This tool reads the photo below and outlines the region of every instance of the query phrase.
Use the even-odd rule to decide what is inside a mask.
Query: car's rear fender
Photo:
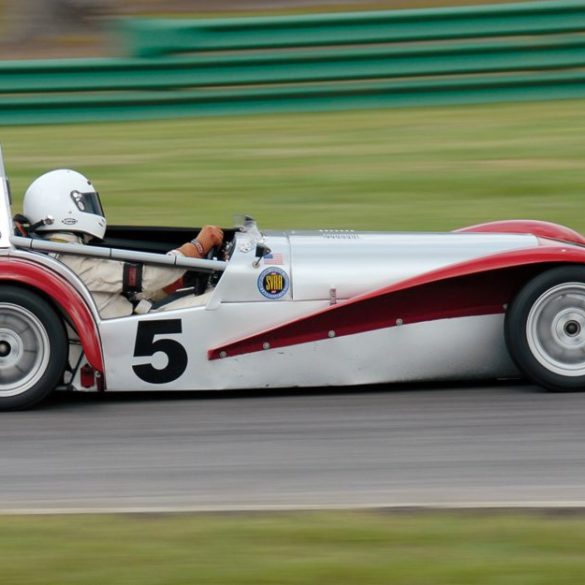
[[[500,220],[474,225],[455,230],[455,233],[487,233],[494,234],[498,233],[513,234],[530,234],[540,238],[552,239],[561,242],[585,246],[585,237],[573,230],[565,226],[549,222],[536,220]]]
[[[39,293],[49,300],[67,319],[76,331],[80,339],[87,361],[99,372],[104,373],[104,364],[98,326],[94,312],[82,295],[67,279],[42,265],[27,259],[9,256],[0,259],[0,284],[11,284],[24,287]]]

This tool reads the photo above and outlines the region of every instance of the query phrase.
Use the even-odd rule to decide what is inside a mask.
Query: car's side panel
[[[268,346],[272,348],[280,348],[399,325],[448,318],[501,313],[520,286],[545,265],[564,262],[585,263],[585,249],[571,246],[550,245],[501,253],[456,264],[420,275],[351,299],[297,319],[226,344],[210,347],[209,356],[211,360],[261,351]]]
[[[262,312],[270,308],[307,310],[303,303],[280,302],[267,305],[263,303],[226,304],[213,311],[207,311],[203,308],[182,310],[102,322],[106,367],[108,374],[108,390],[210,390],[351,385],[392,382],[482,378],[519,375],[505,348],[502,314],[474,317],[446,319],[378,330],[242,355],[229,359],[207,360],[206,341],[224,338],[239,329],[250,330],[254,327],[251,317],[262,323]],[[128,350],[135,355],[128,359]]]
[[[457,264],[412,278],[335,305],[322,301],[297,301],[222,303],[210,310],[200,307],[101,321],[100,331],[104,346],[109,390],[157,390],[222,389],[357,384],[444,379],[509,376],[517,374],[506,349],[503,333],[504,308],[525,281],[541,271],[560,262],[585,263],[585,250],[571,246],[550,245],[498,254]],[[240,341],[229,343],[237,331],[241,336]]]
[[[277,323],[281,323],[327,306],[325,302],[298,303],[290,301],[271,302],[223,303],[211,311],[203,306],[100,321],[100,333],[103,344],[105,364],[108,377],[108,390],[165,390],[210,389],[250,387],[247,383],[240,385],[242,379],[260,381],[265,380],[260,371],[242,371],[227,379],[222,377],[221,370],[206,358],[210,342],[216,344],[233,337],[234,333],[249,334]],[[153,369],[165,370],[162,374],[152,373]]]
[[[101,349],[100,338],[97,324],[91,311],[84,300],[71,284],[60,276],[33,262],[19,258],[3,257],[0,261],[0,282],[7,283],[14,283],[26,286],[31,289],[40,291],[49,297],[68,316],[79,335],[85,355],[89,363],[99,372],[104,373],[104,363]]]

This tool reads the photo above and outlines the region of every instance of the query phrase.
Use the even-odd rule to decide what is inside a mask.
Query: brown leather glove
[[[196,239],[196,241],[200,243],[203,248],[204,254],[205,255],[214,247],[220,247],[223,241],[223,231],[218,226],[206,225],[201,230]]]
[[[206,225],[201,230],[196,239],[184,244],[176,250],[184,256],[194,258],[205,258],[210,250],[214,247],[220,247],[223,241],[223,231],[217,226]]]

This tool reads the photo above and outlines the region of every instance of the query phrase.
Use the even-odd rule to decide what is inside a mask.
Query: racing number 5
[[[133,357],[151,357],[158,352],[164,353],[168,359],[168,363],[161,369],[155,368],[151,363],[131,366],[136,375],[144,381],[153,384],[162,384],[174,381],[182,375],[186,369],[188,361],[187,352],[178,341],[170,339],[162,339],[154,340],[155,336],[163,334],[176,334],[182,332],[181,319],[167,319],[169,320],[142,321],[138,323],[137,334]]]

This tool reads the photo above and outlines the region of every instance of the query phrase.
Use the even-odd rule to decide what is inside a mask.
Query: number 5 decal
[[[156,353],[161,352],[166,355],[168,362],[162,369],[156,368],[150,363],[141,364],[132,366],[136,375],[146,382],[153,384],[163,384],[176,380],[185,372],[188,361],[187,352],[179,342],[171,339],[162,339],[154,340],[155,336],[165,334],[176,334],[182,332],[181,319],[167,319],[169,320],[143,321],[138,323],[137,336],[134,351],[134,357],[152,357]]]

